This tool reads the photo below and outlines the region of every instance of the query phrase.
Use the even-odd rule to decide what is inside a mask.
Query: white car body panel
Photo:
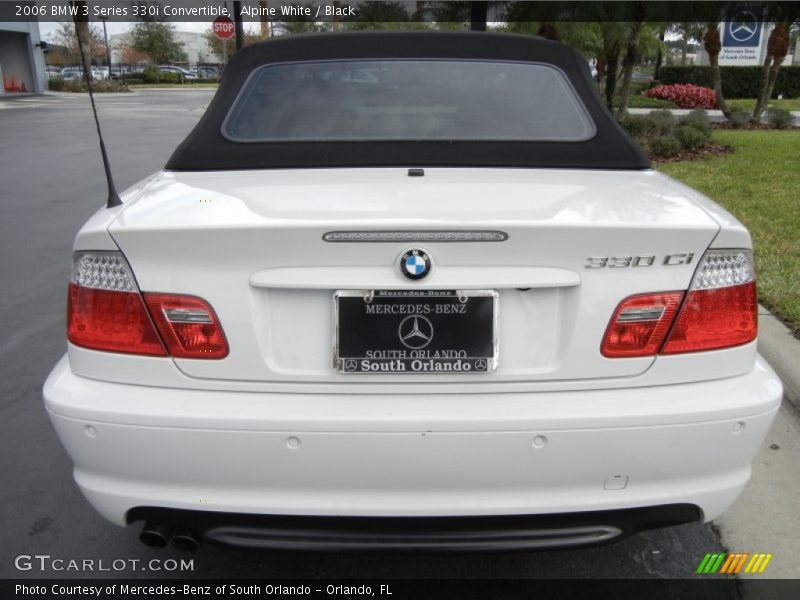
[[[162,173],[133,194],[107,231],[133,264],[140,290],[198,294],[216,308],[231,345],[231,355],[220,361],[175,360],[180,371],[193,378],[213,380],[351,384],[353,376],[331,370],[332,335],[331,295],[335,289],[360,289],[373,278],[371,289],[416,288],[429,289],[491,288],[500,290],[499,366],[490,378],[480,374],[461,377],[474,383],[593,379],[635,376],[652,366],[654,357],[610,361],[596,351],[611,312],[622,299],[636,293],[687,289],[696,264],[630,269],[585,269],[586,257],[653,255],[690,252],[699,258],[719,232],[718,223],[656,172],[621,173],[597,171],[470,169],[428,169],[422,178],[408,178],[405,169],[330,169],[223,173]],[[426,243],[435,265],[431,275],[422,282],[409,282],[392,268],[409,243],[331,243],[321,240],[326,231],[438,228],[507,231],[505,243]],[[360,382],[406,383],[404,375],[358,375]],[[419,375],[414,379],[445,385],[455,383],[453,376]],[[303,336],[295,331],[302,320]]]
[[[770,368],[759,358],[752,373],[719,381],[632,389],[573,392],[478,394],[416,394],[378,393],[368,395],[243,393],[181,390],[99,382],[76,376],[65,359],[55,368],[45,387],[48,412],[59,436],[76,463],[75,480],[94,507],[109,520],[124,525],[130,508],[154,505],[242,513],[317,515],[405,516],[537,514],[614,509],[674,503],[697,504],[707,522],[719,515],[734,501],[749,478],[752,457],[762,443],[781,401],[781,385]],[[624,489],[605,489],[622,478],[627,478]],[[537,447],[535,439],[545,437],[544,447]]]

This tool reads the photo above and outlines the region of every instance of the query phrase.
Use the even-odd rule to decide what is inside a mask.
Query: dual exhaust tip
[[[174,549],[187,554],[194,554],[199,550],[200,544],[200,540],[196,533],[190,529],[180,528],[175,528],[170,526],[150,522],[146,522],[139,536],[140,541],[147,546],[154,548],[165,548],[170,543]]]

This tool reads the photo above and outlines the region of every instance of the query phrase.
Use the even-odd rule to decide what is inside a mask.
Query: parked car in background
[[[176,73],[180,75],[183,79],[196,79],[199,77],[188,70],[187,70],[177,66],[169,65],[159,65],[157,68],[158,71],[162,73]]]
[[[66,80],[78,79],[83,77],[83,69],[78,67],[67,67],[62,69],[60,73],[60,77]]]
[[[110,75],[110,69],[106,66],[98,66],[92,68],[92,75],[95,79],[100,80],[105,80],[109,79]]]
[[[716,519],[736,500],[750,478],[751,464],[781,404],[782,383],[757,352],[757,297],[751,237],[744,225],[709,198],[655,170],[601,102],[583,56],[564,44],[522,35],[401,32],[288,36],[247,46],[235,55],[208,110],[161,170],[122,193],[122,204],[98,210],[77,233],[68,288],[67,351],[43,386],[48,416],[75,465],[74,478],[87,499],[104,517],[121,526],[144,521],[140,539],[151,546],[196,549],[202,539],[251,547],[319,549],[540,549],[606,543],[644,529]]]
[[[196,68],[196,74],[198,78],[207,79],[214,79],[219,77],[220,73],[218,67],[208,66],[200,66]]]
[[[62,70],[61,68],[56,66],[49,65],[46,67],[46,71],[48,75],[48,77],[53,77],[58,76],[60,75]]]

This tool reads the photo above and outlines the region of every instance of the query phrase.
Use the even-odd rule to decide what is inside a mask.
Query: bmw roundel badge
[[[414,280],[418,280],[423,278],[428,275],[431,269],[431,261],[429,255],[423,251],[418,249],[410,249],[401,256],[400,263],[400,271],[408,278]]]

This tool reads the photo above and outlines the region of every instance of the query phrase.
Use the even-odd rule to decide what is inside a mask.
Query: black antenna
[[[81,33],[78,23],[78,19],[76,14],[74,22],[78,44],[82,62],[82,68],[87,86],[99,140],[100,149],[105,172],[108,190],[108,197],[106,207],[110,208],[122,205],[122,202],[116,190],[111,172],[109,161],[98,117],[90,79],[88,69],[91,66],[87,63],[84,51]]]

